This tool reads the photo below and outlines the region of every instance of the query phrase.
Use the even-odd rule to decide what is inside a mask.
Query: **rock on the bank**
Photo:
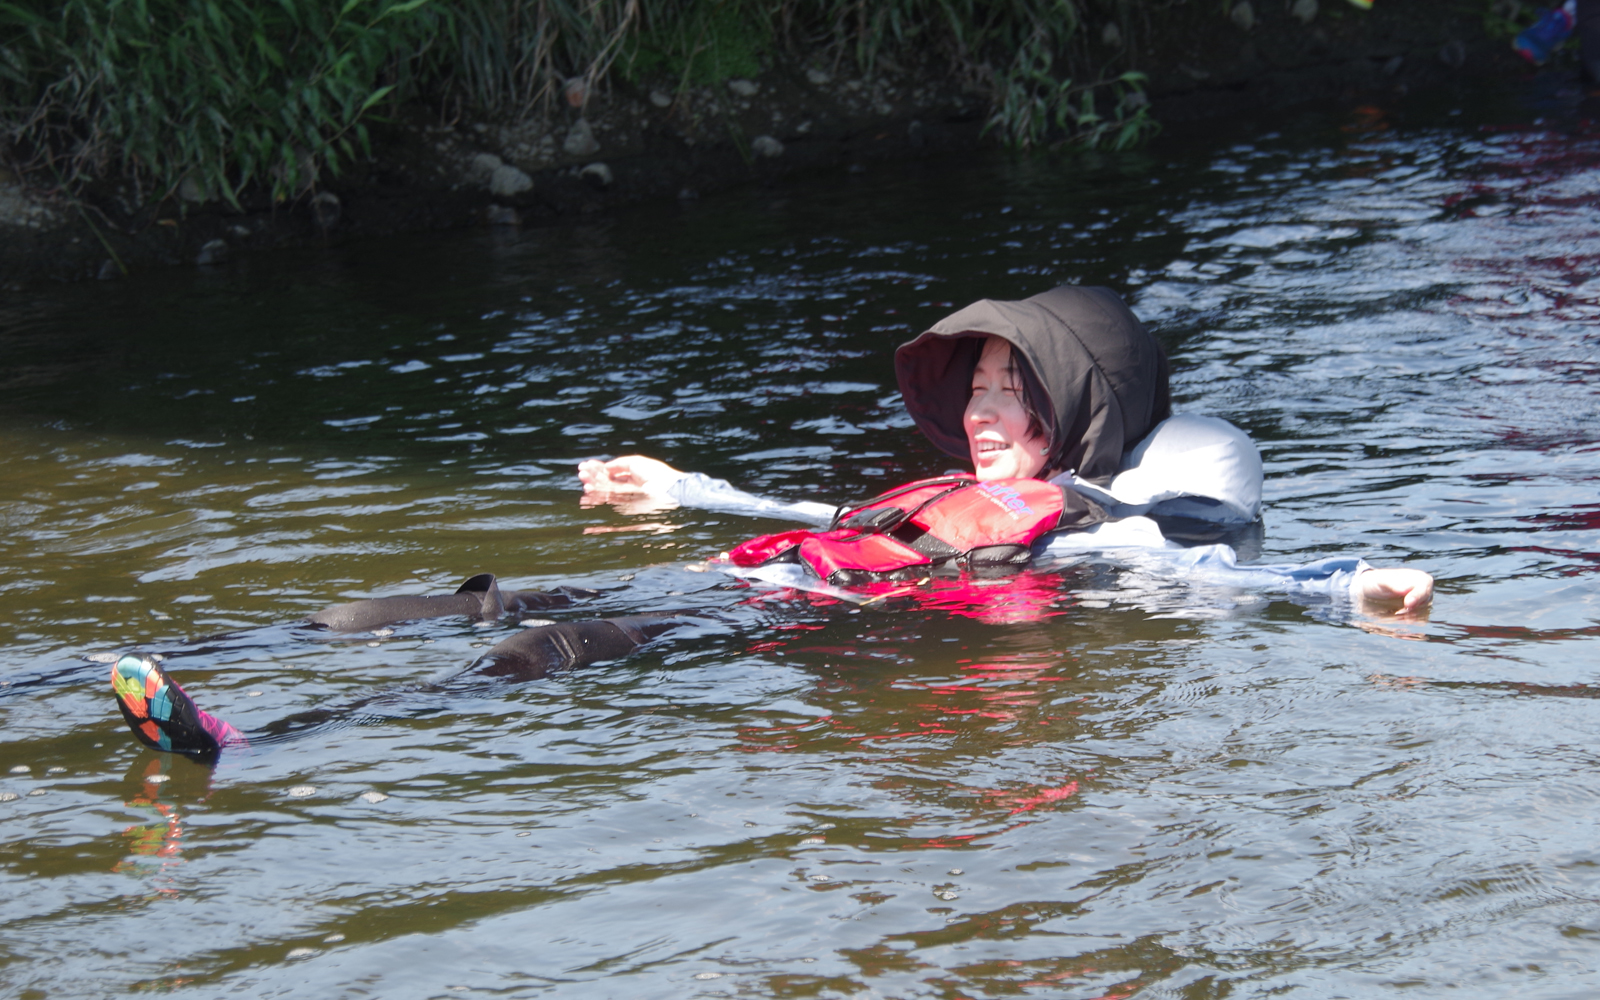
[[[784,146],[782,142],[772,136],[762,135],[754,138],[751,144],[751,150],[757,156],[767,158],[776,158],[784,154]]]
[[[311,199],[311,207],[314,219],[319,227],[324,230],[332,229],[338,222],[342,215],[342,207],[340,199],[333,192],[321,191]]]
[[[472,183],[486,187],[496,197],[513,197],[533,188],[533,180],[528,174],[513,165],[507,164],[496,155],[487,153],[479,153],[473,157],[467,171],[467,179]]]
[[[194,204],[202,204],[209,200],[208,193],[205,186],[191,174],[183,177],[178,189],[179,196],[183,201]]]
[[[531,177],[517,167],[507,164],[502,164],[492,172],[489,182],[489,188],[492,194],[502,197],[512,197],[532,189],[533,181]]]
[[[201,247],[195,261],[197,265],[202,266],[217,265],[225,262],[229,255],[229,246],[225,240],[219,238],[208,241]]]
[[[473,184],[488,185],[493,177],[494,172],[503,166],[503,161],[497,155],[486,153],[479,153],[472,158],[467,171],[467,177]]]
[[[592,155],[600,150],[600,145],[594,136],[592,128],[586,118],[580,118],[570,128],[563,145],[563,150],[567,155],[577,157]]]
[[[52,228],[60,221],[55,214],[43,205],[27,197],[20,185],[10,185],[0,184],[0,224],[5,224],[33,229],[45,229]]]
[[[580,172],[580,176],[593,187],[599,189],[606,189],[612,185],[614,178],[611,168],[605,162],[596,162],[586,165]]]

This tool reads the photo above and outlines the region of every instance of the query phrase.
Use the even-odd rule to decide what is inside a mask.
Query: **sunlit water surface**
[[[1532,91],[1398,109],[1316,112],[1101,162],[988,159],[962,166],[890,167],[547,230],[420,237],[32,293],[0,306],[0,925],[0,981],[9,995],[499,996],[1151,997],[1588,996],[1600,985],[1600,392],[1600,137],[1555,95]],[[641,450],[774,496],[842,501],[946,466],[902,416],[892,377],[892,347],[976,297],[1019,298],[1064,281],[1109,285],[1126,294],[1172,354],[1179,409],[1225,416],[1253,434],[1266,456],[1268,509],[1258,559],[1294,562],[1347,553],[1429,567],[1441,581],[1431,622],[1375,623],[1335,606],[1188,585],[1094,563],[950,601],[862,608],[749,588],[685,568],[777,523],[693,510],[631,511],[579,505],[576,460]],[[445,590],[481,570],[521,587],[579,583],[603,594],[560,618],[697,607],[711,616],[619,663],[530,683],[405,690],[454,671],[519,625],[447,621],[319,642],[285,623],[349,597]],[[248,730],[298,710],[396,687],[359,722],[225,756],[214,770],[137,748],[116,714],[96,652],[161,650],[201,704]]]

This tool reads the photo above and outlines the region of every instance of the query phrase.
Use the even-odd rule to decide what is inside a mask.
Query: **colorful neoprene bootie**
[[[1374,0],[1348,0],[1352,5],[1364,11],[1370,11],[1373,5]]]
[[[111,671],[111,684],[123,716],[141,743],[154,750],[190,754],[210,754],[228,745],[248,743],[235,727],[199,709],[178,684],[167,676],[152,656],[128,653],[118,659]]]
[[[1547,61],[1552,53],[1570,37],[1576,24],[1576,0],[1568,0],[1567,4],[1547,10],[1536,23],[1515,37],[1512,49],[1535,66],[1541,65]]]

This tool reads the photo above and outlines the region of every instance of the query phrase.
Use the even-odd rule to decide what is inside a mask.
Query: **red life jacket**
[[[916,579],[930,575],[935,568],[949,564],[972,570],[1016,569],[1030,561],[1032,542],[1067,522],[1077,528],[1106,519],[1098,507],[1079,494],[1037,479],[1017,478],[980,482],[968,473],[915,481],[859,504],[841,507],[826,531],[797,530],[756,537],[729,551],[728,558],[736,566],[751,567],[777,562],[800,562],[829,584],[848,586],[879,580]]]

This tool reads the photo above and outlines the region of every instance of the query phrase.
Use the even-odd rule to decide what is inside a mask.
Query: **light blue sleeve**
[[[1351,598],[1355,577],[1370,566],[1363,559],[1352,557],[1336,557],[1303,564],[1238,564],[1235,551],[1229,545],[1216,544],[1180,550],[1180,558],[1174,562],[1184,578],[1217,585],[1282,593],[1295,596],[1314,595],[1337,600]]]
[[[1304,564],[1238,564],[1235,549],[1223,544],[1184,547],[1164,538],[1155,522],[1146,517],[1132,517],[1084,530],[1047,536],[1045,544],[1034,551],[1037,564],[1105,561],[1155,577],[1255,591],[1275,592],[1293,596],[1315,596],[1341,601],[1350,599],[1356,575],[1370,567],[1364,560],[1352,557],[1331,558]]]
[[[822,526],[826,526],[831,520],[837,508],[831,505],[808,501],[787,504],[754,495],[735,488],[725,480],[713,479],[698,472],[683,475],[666,490],[668,497],[683,506],[710,510],[795,521]]]

